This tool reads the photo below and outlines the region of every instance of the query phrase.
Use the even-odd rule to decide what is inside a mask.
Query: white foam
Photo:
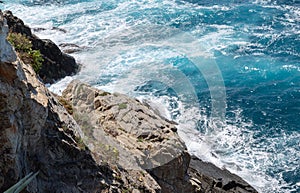
[[[63,79],[57,82],[56,83],[49,86],[48,87],[49,90],[56,94],[61,95],[63,91],[67,86],[74,78],[75,77],[66,76],[68,77],[66,77]]]
[[[83,64],[82,71],[74,77],[68,77],[50,86],[51,91],[60,94],[69,82],[76,78],[108,91],[125,93],[137,97],[141,100],[148,100],[152,106],[169,119],[174,118],[179,124],[179,134],[187,144],[188,150],[206,161],[210,161],[220,167],[224,167],[244,178],[261,192],[284,192],[280,188],[284,186],[288,187],[280,174],[271,177],[267,175],[268,169],[278,167],[287,171],[295,169],[297,163],[288,165],[290,159],[299,159],[299,150],[284,144],[284,142],[300,138],[299,133],[287,134],[261,142],[254,136],[261,128],[255,128],[251,121],[244,120],[241,109],[232,112],[235,116],[234,120],[226,120],[222,125],[213,123],[205,112],[196,105],[187,104],[184,98],[180,100],[175,97],[166,96],[142,95],[135,91],[135,87],[143,85],[150,80],[156,80],[171,85],[174,81],[171,76],[163,76],[167,71],[176,75],[178,69],[164,61],[168,58],[185,57],[184,53],[188,51],[194,56],[202,56],[211,57],[214,50],[222,51],[225,56],[227,47],[234,45],[240,46],[241,52],[248,46],[263,47],[257,43],[250,43],[246,37],[236,39],[233,27],[226,25],[210,25],[217,31],[201,36],[203,26],[199,25],[191,34],[199,38],[199,41],[175,42],[170,42],[168,38],[173,35],[178,39],[190,40],[188,37],[169,27],[153,24],[152,20],[162,12],[151,15],[146,10],[162,10],[171,14],[178,12],[186,13],[188,9],[190,15],[197,15],[202,9],[223,10],[230,10],[230,7],[220,6],[205,7],[187,3],[179,5],[172,1],[134,1],[114,2],[114,9],[104,11],[94,15],[84,14],[86,10],[94,10],[101,9],[101,3],[94,1],[65,6],[54,5],[45,7],[28,7],[17,4],[7,4],[6,8],[11,9],[18,16],[31,26],[46,28],[46,30],[38,32],[39,37],[52,39],[56,43],[74,43],[86,48],[83,52],[73,54],[77,61]],[[264,33],[252,34],[258,37],[275,37],[276,33],[268,26],[261,26],[261,31],[270,31],[269,35]],[[299,10],[293,8],[293,13],[286,16],[290,24],[299,21]],[[299,70],[296,65],[285,65],[281,68],[288,70]],[[245,66],[245,71],[260,71],[260,68],[252,66]],[[135,12],[144,14],[137,20],[131,20]],[[66,34],[51,28],[58,27],[67,30]],[[74,14],[79,14],[74,18],[66,22],[63,22]],[[177,108],[172,107],[173,100],[178,104]],[[278,150],[278,144],[288,148]],[[169,17],[171,23],[178,18]],[[182,49],[173,49],[177,45],[181,45]],[[252,30],[249,26],[245,31]],[[200,127],[198,121],[202,122]]]
[[[299,73],[300,71],[300,67],[299,67],[295,65],[284,65],[283,64],[282,69],[284,69],[288,71],[297,70]]]

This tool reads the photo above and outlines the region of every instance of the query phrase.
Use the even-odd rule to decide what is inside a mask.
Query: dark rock
[[[11,11],[5,11],[4,16],[7,20],[8,25],[11,32],[20,33],[27,36],[27,37],[32,43],[34,50],[40,50],[41,53],[44,60],[41,70],[39,71],[39,75],[44,83],[53,83],[58,80],[67,76],[73,75],[79,71],[79,66],[73,57],[69,55],[62,53],[60,49],[50,40],[46,40],[40,39],[32,33],[30,28],[24,24],[22,20],[14,16]],[[56,30],[62,31],[58,27]]]
[[[189,165],[190,159],[190,155],[186,152],[182,152],[182,155],[175,158],[171,161],[159,167],[154,168],[148,171],[157,181],[161,187],[162,188],[162,192],[167,193],[174,193],[191,192],[195,192],[195,191],[190,182],[189,175],[188,177],[187,172]]]
[[[35,32],[45,31],[47,29],[43,28],[33,28],[31,29]]]
[[[80,129],[74,120],[69,116],[52,95],[34,76],[34,72],[31,67],[21,62],[17,61],[13,64],[7,64],[0,63],[10,73],[1,74],[0,87],[0,103],[1,107],[0,116],[0,151],[1,155],[0,162],[0,192],[3,192],[23,177],[30,172],[40,171],[36,179],[28,186],[27,191],[32,192],[70,192],[89,192],[95,190],[102,190],[107,189],[114,179],[113,175],[114,171],[108,166],[97,164],[88,150],[83,149],[76,140],[76,136],[80,137]],[[8,74],[14,74],[14,77]],[[6,65],[10,65],[9,69]]]
[[[241,178],[225,169],[221,169],[215,166],[214,164],[205,162],[194,156],[192,156],[188,171],[189,176],[194,179],[196,179],[201,182],[201,188],[207,191],[207,192],[212,191],[210,192],[221,193],[227,192],[234,193],[257,193],[257,191]]]
[[[32,35],[31,29],[26,25],[24,23],[22,20],[15,16],[14,17],[11,11],[4,11],[4,17],[6,18],[8,26],[9,26],[10,31],[17,33],[20,33],[27,36],[27,37],[31,37]]]
[[[81,47],[75,44],[69,43],[62,43],[58,45],[61,47],[72,47],[79,48]]]
[[[66,33],[68,32],[64,29],[56,27],[52,27],[52,30],[56,30],[64,33]]]
[[[69,43],[63,43],[59,45],[65,53],[69,53],[67,54],[78,52],[82,50],[82,49],[84,49],[79,46],[75,44]]]

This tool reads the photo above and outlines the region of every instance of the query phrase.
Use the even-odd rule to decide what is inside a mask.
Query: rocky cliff
[[[32,33],[30,28],[20,19],[14,16],[11,11],[5,11],[3,15],[6,18],[9,29],[10,32],[19,33],[27,37],[32,43],[32,48],[35,50],[39,50],[44,60],[41,69],[38,73],[40,77],[44,83],[53,83],[58,80],[66,76],[73,75],[79,71],[79,66],[73,57],[62,52],[51,40],[47,39],[41,39]]]
[[[13,49],[6,40],[8,25],[2,13],[0,13],[0,152],[0,192],[4,191],[30,172],[40,171],[38,175],[26,188],[26,192],[150,192],[179,193],[204,192],[257,192],[253,188],[240,178],[226,170],[222,170],[209,163],[205,163],[195,157],[191,157],[182,141],[177,134],[176,124],[162,117],[147,105],[121,94],[107,92],[98,90],[78,81],[73,81],[63,93],[63,96],[56,96],[50,92],[38,78],[30,65],[23,62],[17,57]]]

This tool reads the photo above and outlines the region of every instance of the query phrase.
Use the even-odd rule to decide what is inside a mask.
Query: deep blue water
[[[51,86],[52,90],[59,92],[70,79],[77,78],[90,83],[96,87],[110,91],[122,92],[141,99],[150,101],[153,106],[160,109],[165,115],[179,123],[179,133],[184,139],[190,151],[203,159],[214,163],[221,167],[225,167],[241,176],[261,192],[300,192],[300,39],[300,4],[299,0],[261,1],[221,0],[215,1],[201,0],[132,0],[70,0],[6,1],[2,8],[9,9],[32,27],[42,27],[47,29],[36,33],[41,37],[53,39],[56,43],[74,43],[83,47],[83,51],[73,54],[78,61],[84,65],[80,74]],[[67,33],[51,29],[57,27],[65,29]]]

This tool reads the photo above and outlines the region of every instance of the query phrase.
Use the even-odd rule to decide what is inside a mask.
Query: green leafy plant
[[[42,64],[44,60],[39,50],[33,50],[32,47],[32,43],[26,36],[19,33],[9,33],[7,39],[19,54],[20,58],[26,63],[30,63],[36,73],[38,73],[42,67]]]
[[[22,191],[34,178],[38,175],[39,171],[33,174],[32,172],[27,175],[23,178],[17,183],[3,193],[18,193]]]
[[[28,52],[32,50],[32,44],[30,40],[23,35],[19,33],[9,33],[7,39],[12,45],[15,49],[17,51],[19,51]]]
[[[31,64],[34,70],[34,71],[38,73],[40,70],[42,66],[42,62],[45,60],[42,58],[42,56],[39,50],[33,50],[28,53],[31,55],[33,61],[32,64]]]

